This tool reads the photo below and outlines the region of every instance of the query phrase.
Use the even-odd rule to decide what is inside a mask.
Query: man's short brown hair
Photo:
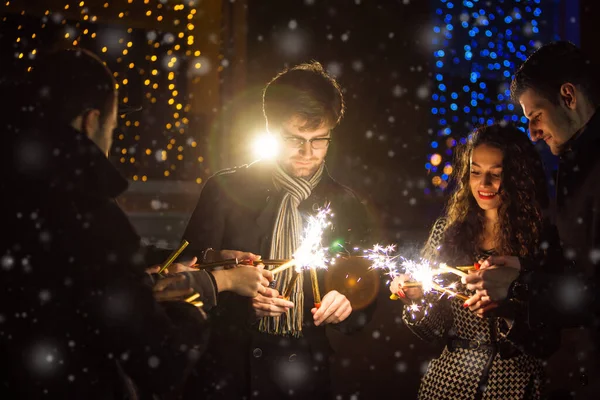
[[[343,115],[345,106],[341,89],[336,80],[325,71],[320,63],[312,62],[298,65],[292,68],[282,71],[269,82],[263,91],[263,112],[269,126],[276,129],[285,122],[294,117],[300,117],[304,122],[300,129],[302,131],[313,131],[323,126],[333,128],[338,125]]]

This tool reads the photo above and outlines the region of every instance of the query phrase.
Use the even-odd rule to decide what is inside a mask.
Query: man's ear
[[[99,129],[100,125],[100,110],[96,109],[88,110],[83,116],[82,125],[82,131],[91,139],[95,133]]]
[[[560,95],[561,101],[567,109],[574,110],[576,105],[576,94],[577,90],[574,84],[566,83],[560,86]]]

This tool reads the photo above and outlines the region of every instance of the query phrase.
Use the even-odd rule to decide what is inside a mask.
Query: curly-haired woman
[[[436,221],[423,252],[424,258],[433,262],[444,262],[449,265],[473,264],[491,255],[518,255],[522,270],[534,265],[553,270],[563,256],[555,229],[543,219],[543,211],[548,205],[546,180],[539,155],[525,134],[511,125],[495,124],[477,129],[471,136],[459,155],[456,164],[456,186],[447,205],[444,217]],[[540,399],[543,382],[542,360],[556,350],[559,342],[559,332],[551,326],[535,326],[529,319],[524,305],[511,303],[499,305],[489,302],[477,312],[470,311],[467,304],[457,298],[435,297],[431,294],[424,294],[418,287],[402,288],[404,275],[393,281],[390,289],[405,301],[404,322],[417,336],[429,341],[440,339],[447,343],[441,355],[432,361],[421,383],[419,397],[423,399]],[[409,305],[424,298],[432,305],[417,312]]]

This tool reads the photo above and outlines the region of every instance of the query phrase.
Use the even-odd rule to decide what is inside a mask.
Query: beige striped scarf
[[[324,169],[324,162],[310,179],[297,178],[289,175],[277,164],[273,173],[273,181],[276,189],[284,194],[280,203],[273,231],[269,259],[290,259],[301,242],[303,227],[302,218],[298,209],[299,204],[308,198],[316,185],[320,182]],[[303,274],[299,275],[290,299],[294,303],[294,307],[287,312],[278,317],[263,317],[259,324],[259,331],[277,335],[300,337],[302,333],[304,303],[303,284]],[[276,278],[276,289],[282,294],[292,277],[292,269],[288,269],[278,274]]]

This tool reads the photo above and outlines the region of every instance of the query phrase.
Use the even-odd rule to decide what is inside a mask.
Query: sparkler
[[[433,291],[450,296],[466,300],[468,297],[456,292],[454,286],[444,286],[439,275],[448,274],[452,274],[463,277],[468,275],[466,271],[474,269],[476,267],[468,266],[451,267],[444,263],[441,263],[436,266],[424,259],[417,261],[406,259],[398,255],[394,255],[395,251],[395,245],[383,246],[375,244],[372,249],[365,250],[365,257],[372,262],[371,268],[383,269],[393,279],[400,275],[401,273],[406,275],[412,280],[408,282],[402,282],[401,287],[421,287],[424,293],[429,293]],[[422,307],[414,303],[409,308],[410,311],[418,311]],[[399,299],[399,295],[393,294],[389,297],[393,300]]]
[[[280,272],[284,269],[294,267],[296,273],[300,273],[301,270],[308,269],[310,270],[311,281],[315,306],[319,308],[321,301],[316,270],[319,269],[326,269],[330,261],[328,254],[327,248],[323,247],[322,242],[323,233],[331,224],[330,218],[332,213],[328,206],[318,210],[318,213],[309,217],[307,226],[304,232],[300,245],[296,250],[291,260],[272,271],[273,273]],[[288,289],[295,284],[295,280],[288,285]]]
[[[248,265],[256,265],[260,264],[269,265],[281,265],[276,270],[286,266],[291,261],[289,260],[270,259],[250,261],[252,260],[240,260],[236,258],[229,259],[225,259],[220,261],[216,261],[207,263],[198,263],[191,266],[200,270],[223,266],[229,266],[241,264]]]
[[[173,251],[166,261],[162,264],[158,272],[160,274],[172,264],[175,260],[183,251],[189,244],[188,240],[183,240],[180,245],[177,249]]]

